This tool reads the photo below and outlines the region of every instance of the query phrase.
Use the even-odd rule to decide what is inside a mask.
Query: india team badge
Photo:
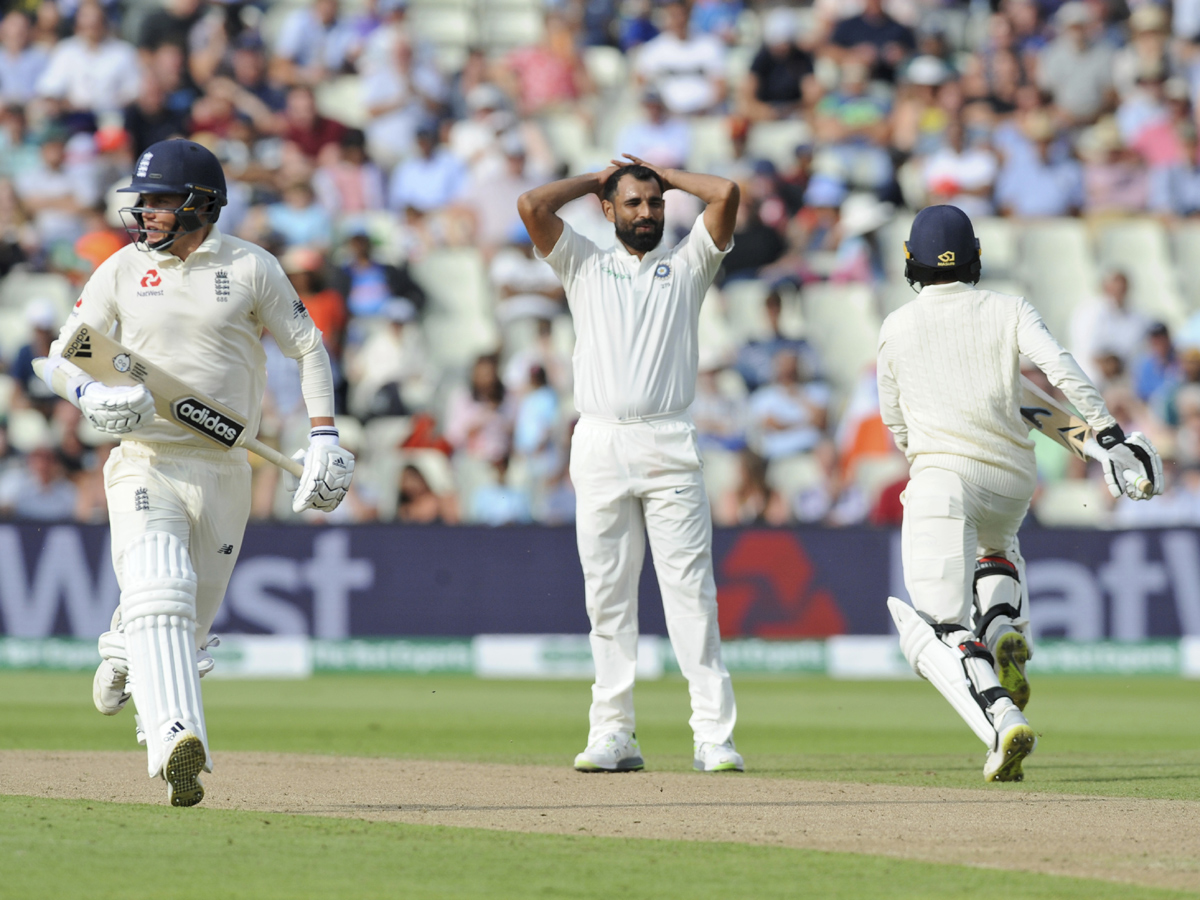
[[[665,279],[669,278],[671,271],[671,266],[665,263],[661,263],[655,268],[654,277],[660,280],[660,284],[666,284]]]

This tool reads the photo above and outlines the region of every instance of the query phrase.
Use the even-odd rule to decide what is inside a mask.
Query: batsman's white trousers
[[[949,470],[931,467],[920,470],[909,482],[903,495],[902,556],[905,583],[915,608],[940,624],[956,623],[969,629],[972,615],[975,561],[982,556],[1003,555],[1017,567],[1023,593],[1026,589],[1025,565],[1016,534],[1027,512],[1030,500],[1005,497],[969,482]]]
[[[165,532],[175,535],[187,548],[197,579],[196,641],[202,646],[227,589],[241,546],[249,514],[251,473],[245,449],[213,450],[125,440],[111,453],[104,470],[110,525],[112,559],[119,585],[124,589],[123,553],[134,538],[149,532]]]
[[[596,672],[590,716],[589,745],[610,732],[636,730],[633,701],[638,633],[638,585],[648,535],[662,597],[669,636],[683,675],[688,681],[693,713],[690,722],[696,741],[722,743],[731,738],[737,715],[730,676],[721,660],[715,581],[713,576],[711,515],[703,481],[695,427],[687,415],[619,423],[583,416],[575,429],[569,467],[577,497],[576,526],[578,548],[585,580],[586,606],[591,624],[590,641]]]

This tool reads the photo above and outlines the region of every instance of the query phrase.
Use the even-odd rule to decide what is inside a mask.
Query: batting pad
[[[972,686],[964,670],[962,654],[941,641],[932,628],[912,607],[893,597],[889,597],[887,605],[899,632],[902,652],[916,673],[932,683],[984,743],[990,748],[996,746],[997,736],[994,726],[972,693]]]
[[[131,676],[129,687],[145,730],[150,778],[159,775],[177,736],[187,730],[197,735],[208,751],[196,658],[195,619],[197,580],[186,548],[176,535],[153,531],[138,537],[124,552],[124,587],[121,604]]]

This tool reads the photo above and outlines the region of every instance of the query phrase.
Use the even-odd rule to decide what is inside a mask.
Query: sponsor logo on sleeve
[[[226,447],[233,447],[244,430],[244,426],[194,397],[184,397],[172,403],[172,412],[175,419],[181,424],[204,436],[209,438]]]
[[[292,302],[293,319],[308,318],[309,315],[302,301],[298,297]]]

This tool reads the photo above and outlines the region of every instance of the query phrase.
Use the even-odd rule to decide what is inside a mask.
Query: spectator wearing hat
[[[697,115],[716,111],[725,99],[726,87],[725,82],[726,48],[720,40],[708,34],[689,34],[687,6],[679,0],[671,0],[662,7],[663,29],[659,35],[646,43],[638,55],[635,70],[639,85],[657,88],[668,110],[676,115]]]
[[[804,104],[811,105],[819,94],[819,86],[814,77],[814,61],[812,55],[798,45],[800,29],[796,11],[788,7],[776,7],[767,12],[763,20],[763,43],[752,60],[749,71],[741,84],[739,101],[742,114],[754,121],[786,118],[796,113]]]
[[[374,329],[360,347],[348,351],[346,369],[350,385],[349,406],[351,413],[364,421],[378,416],[409,415],[427,405],[435,386],[431,377],[427,350],[420,325],[416,321],[417,307],[407,298],[393,296],[382,305],[381,312],[386,327]]]
[[[1112,47],[1097,38],[1098,25],[1091,8],[1082,0],[1071,0],[1060,7],[1055,17],[1059,36],[1041,52],[1038,64],[1038,82],[1040,87],[1051,95],[1058,110],[1074,124],[1083,125],[1093,122],[1114,103],[1113,74],[1114,53]]]
[[[1169,28],[1169,14],[1167,8],[1154,2],[1140,3],[1132,9],[1128,22],[1130,38],[1127,44],[1116,51],[1113,62],[1113,79],[1114,87],[1120,97],[1125,98],[1131,90],[1135,90],[1140,72],[1157,71],[1170,75],[1170,62],[1168,50]]]
[[[439,143],[437,125],[431,121],[426,121],[417,128],[416,137],[417,152],[397,166],[392,174],[388,190],[388,208],[398,211],[411,206],[424,213],[437,211],[463,199],[468,183],[467,169],[457,157]]]
[[[941,87],[954,79],[954,71],[942,60],[934,56],[922,55],[912,59],[904,69],[900,78],[890,119],[891,127],[891,144],[898,149],[920,156],[926,156],[941,146],[945,129],[950,117],[947,110],[939,101]]]
[[[142,72],[135,49],[131,44],[109,35],[104,10],[93,0],[83,0],[76,13],[74,36],[60,42],[51,55],[48,63],[37,83],[36,92],[40,97],[61,101],[64,110],[97,113],[121,110],[136,98]]]
[[[916,48],[915,35],[911,28],[898,22],[884,11],[882,0],[866,0],[862,13],[843,19],[836,24],[829,39],[840,61],[852,60],[869,67],[871,79],[894,82],[897,71]]]
[[[50,60],[45,48],[32,45],[30,21],[24,13],[14,9],[9,11],[0,22],[0,102],[7,104],[26,104],[35,96],[37,82]]]
[[[629,153],[664,168],[679,168],[685,166],[691,146],[691,129],[685,117],[671,114],[658,90],[652,87],[645,90],[642,95],[643,119],[626,125],[618,135],[614,153]]]
[[[337,273],[334,285],[346,299],[349,312],[354,317],[368,317],[382,315],[389,300],[403,297],[418,313],[425,307],[426,293],[412,277],[406,264],[398,266],[372,259],[372,240],[364,227],[356,226],[351,229],[346,239],[345,249],[348,260]]]

